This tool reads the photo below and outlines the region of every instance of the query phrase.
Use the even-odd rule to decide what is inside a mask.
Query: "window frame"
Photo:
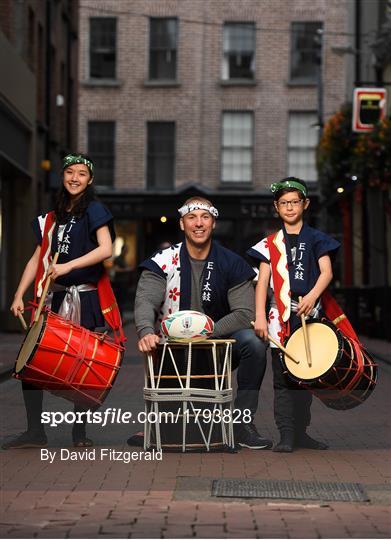
[[[155,191],[161,192],[168,191],[172,191],[175,189],[176,181],[176,173],[177,151],[177,120],[166,120],[154,119],[152,120],[146,120],[145,123],[145,187],[146,191],[150,192]],[[168,187],[165,186],[161,188],[155,184],[153,186],[149,184],[149,125],[153,124],[168,124],[173,125],[173,143],[172,166],[172,180],[170,186]]]
[[[91,81],[101,82],[108,81],[118,81],[118,17],[113,16],[103,17],[96,16],[88,17],[88,28],[89,36],[87,53],[88,57],[88,63],[87,61],[88,71],[88,75],[87,79]],[[115,40],[114,49],[114,75],[109,77],[101,77],[93,76],[91,72],[92,64],[92,49],[91,45],[92,33],[92,20],[102,20],[112,19],[115,23],[114,30],[114,42]]]
[[[112,151],[112,173],[110,183],[106,182],[101,184],[95,183],[100,180],[96,180],[96,171],[97,167],[95,166],[94,179],[94,184],[98,191],[101,190],[112,189],[115,185],[116,158],[116,145],[117,123],[115,120],[108,120],[88,119],[86,124],[87,132],[87,153],[91,158],[95,165],[96,161],[96,153],[92,152],[90,148],[90,124],[94,123],[97,124],[113,124]],[[107,153],[102,156],[107,157]]]
[[[317,142],[314,147],[310,147],[290,146],[289,143],[290,119],[291,115],[294,114],[308,115],[310,114],[314,115],[315,119],[317,118],[317,110],[301,110],[293,109],[287,111],[287,119],[286,142],[286,176],[292,176],[289,170],[289,154],[290,150],[297,150],[305,148],[308,149],[312,149],[315,153],[315,158],[314,163],[317,174],[316,178],[312,179],[302,178],[307,184],[315,186],[319,184],[319,176],[316,167],[316,154]]]
[[[222,28],[221,43],[221,50],[220,79],[222,86],[229,85],[256,85],[256,49],[257,45],[256,34],[256,21],[244,21],[228,20],[223,22]],[[229,60],[228,63],[228,77],[226,78],[223,77],[223,70],[225,59],[224,43],[225,35],[225,28],[230,26],[250,26],[253,28],[254,34],[253,59],[254,69],[252,73],[252,77],[231,77],[229,71]]]
[[[147,61],[147,74],[146,83],[151,86],[160,84],[165,85],[176,85],[178,82],[178,70],[179,64],[178,60],[179,56],[179,18],[176,16],[165,16],[161,17],[151,16],[148,19],[149,24],[148,31],[148,38],[147,45],[148,54]],[[175,45],[175,73],[173,78],[151,78],[151,62],[152,52],[157,50],[162,51],[168,51],[168,49],[160,49],[152,48],[151,39],[152,41],[152,21],[164,21],[162,20],[171,21],[169,20],[175,21],[176,25]],[[174,49],[170,49],[170,51],[174,50]]]
[[[318,85],[317,76],[317,69],[315,70],[315,74],[314,78],[304,77],[292,77],[293,59],[293,37],[294,35],[293,28],[295,24],[317,24],[319,28],[324,29],[324,21],[316,20],[295,20],[290,22],[290,37],[289,56],[288,77],[289,85],[294,86],[310,86],[312,87]],[[320,45],[321,63],[323,62],[322,53],[322,48]]]
[[[219,183],[221,188],[235,188],[239,187],[241,189],[252,188],[254,184],[254,167],[255,145],[255,111],[246,109],[236,110],[232,109],[221,110],[220,121],[220,164]],[[249,181],[245,180],[223,180],[223,171],[224,165],[223,158],[224,148],[248,148],[246,147],[225,147],[223,143],[224,135],[224,114],[249,114],[251,118],[252,129],[251,138],[251,177]]]
[[[28,6],[27,17],[27,41],[28,45],[27,54],[27,62],[32,72],[35,73],[36,69],[36,57],[37,53],[36,48],[37,35],[36,14],[32,7],[33,6]]]

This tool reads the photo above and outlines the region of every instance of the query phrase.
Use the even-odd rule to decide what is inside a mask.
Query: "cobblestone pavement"
[[[391,367],[380,362],[378,384],[372,396],[362,405],[350,411],[333,411],[314,399],[311,435],[330,443],[327,451],[298,450],[291,454],[276,454],[269,450],[256,451],[242,450],[238,454],[220,453],[164,453],[162,461],[147,461],[143,459],[129,463],[105,459],[66,461],[60,459],[61,448],[73,450],[70,446],[70,426],[48,427],[49,451],[58,453],[53,463],[41,459],[40,449],[0,451],[2,469],[1,516],[1,537],[14,538],[280,538],[389,538],[391,534],[390,511],[390,428],[388,422],[391,403]],[[217,498],[211,496],[211,479],[226,478],[278,480],[309,480],[362,483],[371,501],[359,503],[290,500]],[[142,409],[143,365],[136,351],[133,327],[127,326],[129,339],[125,361],[114,387],[104,405],[136,413]],[[23,430],[25,423],[20,383],[12,378],[0,383],[1,417],[0,434],[3,441]],[[126,439],[139,425],[116,424],[109,427],[90,426],[88,434],[95,440],[97,457],[102,447],[118,451],[139,450],[126,446]],[[270,365],[261,390],[261,405],[256,422],[263,435],[277,439],[272,412],[271,370]],[[69,411],[72,407],[64,400],[46,393],[44,403],[45,411]],[[2,351],[13,354],[11,340]]]

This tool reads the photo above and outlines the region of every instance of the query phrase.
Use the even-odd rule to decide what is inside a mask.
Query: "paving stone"
[[[330,449],[324,452],[301,449],[284,456],[269,451],[242,450],[236,454],[183,454],[165,453],[163,462],[122,464],[117,462],[95,464],[57,462],[51,465],[41,462],[39,452],[33,450],[0,452],[0,460],[3,470],[2,517],[4,535],[8,538],[61,538],[67,535],[71,538],[189,538],[193,536],[211,538],[284,538],[310,534],[316,537],[389,538],[391,534],[389,505],[384,501],[386,491],[379,488],[367,492],[377,494],[379,498],[368,504],[350,503],[332,503],[325,507],[284,505],[281,501],[273,501],[274,507],[266,501],[221,500],[218,504],[204,491],[210,480],[217,477],[283,480],[316,480],[320,482],[361,482],[367,486],[386,486],[391,476],[389,433],[384,428],[391,406],[391,372],[381,371],[377,389],[367,402],[355,410],[341,412],[328,409],[314,399],[310,435],[330,443]],[[125,363],[105,405],[125,408],[124,403],[130,403],[130,395],[135,410],[143,410],[141,391],[143,381],[142,364]],[[19,381],[12,380],[2,383],[0,399],[4,418],[0,431],[3,436],[23,430],[25,420]],[[272,386],[269,366],[261,392],[262,415],[258,414],[256,422],[264,436],[277,438],[272,411]],[[124,443],[129,434],[129,426],[111,426],[108,430],[91,426],[91,433],[97,446],[129,449]],[[53,449],[69,447],[70,428],[60,427],[47,430]],[[187,501],[177,497],[185,491],[179,489],[179,476],[203,481],[192,492],[186,491]],[[46,410],[71,410],[68,403],[48,394],[44,396]],[[130,348],[135,348],[135,340],[128,326]]]

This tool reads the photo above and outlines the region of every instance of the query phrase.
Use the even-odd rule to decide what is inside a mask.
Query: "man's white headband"
[[[217,209],[213,206],[211,206],[205,203],[199,202],[193,202],[195,203],[186,204],[179,208],[178,211],[182,217],[189,213],[199,209],[208,211],[213,217],[217,218],[219,214]]]

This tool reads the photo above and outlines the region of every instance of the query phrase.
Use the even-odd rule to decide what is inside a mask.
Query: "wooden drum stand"
[[[207,339],[209,340],[184,342],[170,341],[158,346],[157,353],[145,355],[145,376],[144,393],[146,420],[144,427],[144,446],[147,450],[153,445],[157,450],[190,451],[234,450],[232,398],[232,345],[236,341],[229,339]]]

